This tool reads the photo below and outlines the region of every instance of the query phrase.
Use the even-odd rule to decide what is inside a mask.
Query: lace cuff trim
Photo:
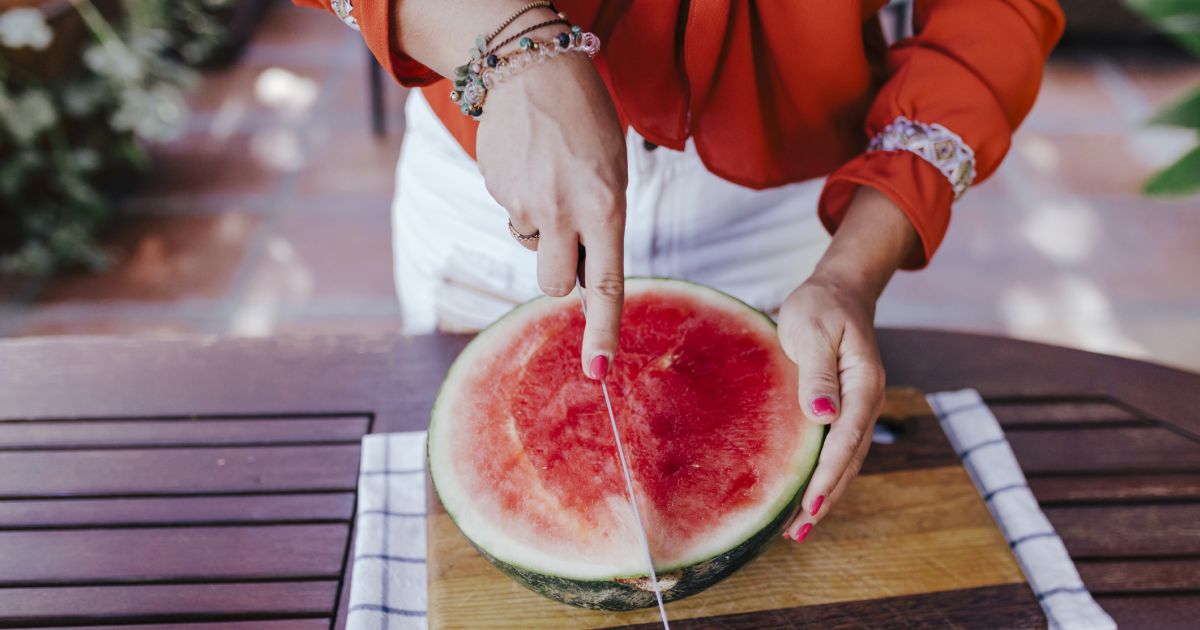
[[[351,14],[353,8],[351,0],[332,0],[332,7],[337,16],[348,26],[357,31],[361,30],[356,20]]]
[[[955,200],[959,199],[971,185],[975,177],[975,158],[973,149],[956,134],[939,124],[926,124],[899,116],[870,141],[868,151],[910,151],[936,167],[949,181],[952,186]]]

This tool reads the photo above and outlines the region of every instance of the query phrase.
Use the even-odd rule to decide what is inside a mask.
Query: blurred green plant
[[[1200,0],[1125,0],[1128,7],[1153,24],[1187,50],[1200,58]],[[1153,195],[1184,195],[1200,192],[1200,144],[1175,162],[1152,176],[1144,185],[1144,192]],[[1165,107],[1150,119],[1149,124],[1178,127],[1195,130],[1200,138],[1200,86],[1191,93]]]
[[[45,274],[64,267],[102,268],[108,260],[93,237],[114,212],[113,196],[147,161],[142,142],[174,139],[181,130],[187,114],[183,91],[193,83],[193,73],[169,55],[171,40],[163,18],[168,0],[72,0],[68,3],[31,0],[11,1],[0,6],[22,5],[0,11],[0,272],[30,275]]]
[[[175,0],[162,3],[165,11],[164,19],[169,23],[174,38],[173,47],[186,62],[192,65],[204,65],[212,63],[223,57],[234,43],[233,33],[228,24],[231,20],[238,0]]]

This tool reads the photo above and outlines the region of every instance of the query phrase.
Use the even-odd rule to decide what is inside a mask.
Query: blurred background
[[[404,90],[379,74],[358,35],[328,13],[297,8],[281,0],[0,0],[0,337],[91,334],[113,335],[350,333],[397,330],[400,318],[392,280],[389,208],[394,189],[393,171],[404,131]],[[926,271],[898,275],[879,304],[878,324],[985,332],[1143,358],[1200,371],[1200,197],[1200,153],[1196,151],[1200,98],[1187,99],[1200,84],[1200,0],[1064,0],[1069,31],[1046,69],[1041,94],[998,174],[970,191],[957,206],[945,244]],[[902,29],[906,8],[900,2],[885,16],[890,29]]]

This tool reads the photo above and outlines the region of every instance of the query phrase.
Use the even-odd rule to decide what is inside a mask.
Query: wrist
[[[471,51],[471,61],[457,68],[454,83],[455,88],[449,96],[459,106],[462,113],[478,120],[483,114],[488,95],[502,82],[532,67],[541,66],[550,59],[562,56],[585,56],[589,60],[597,54],[600,48],[600,40],[592,33],[583,31],[580,27],[569,25],[561,12],[555,19],[541,22],[530,27],[519,31],[497,44],[490,45],[491,37],[479,36],[476,41],[476,48]],[[528,35],[535,30],[549,25],[570,26],[569,30],[562,30],[550,38],[538,40]],[[517,48],[506,53],[504,49],[510,42],[516,42]]]
[[[561,98],[560,90],[564,85],[576,90],[583,89],[591,97],[595,96],[588,87],[588,75],[595,76],[595,83],[603,85],[590,60],[582,55],[563,55],[549,63],[532,64],[518,72],[512,73],[489,91],[488,102],[496,109],[516,107],[536,110],[545,100]],[[483,115],[480,119],[481,124],[489,118]]]
[[[527,4],[529,0],[497,0],[486,2],[479,0],[398,0],[394,11],[395,23],[396,45],[444,77],[454,77],[456,68],[468,60],[468,54],[478,35],[490,33],[515,12]],[[515,32],[524,28],[555,17],[556,13],[548,8],[537,8],[522,14],[509,25],[505,32]]]
[[[882,291],[881,286],[886,286],[886,281],[882,282],[865,274],[848,272],[840,268],[825,266],[819,266],[805,283],[823,287],[829,290],[848,297],[855,303],[860,303],[872,309]]]
[[[859,187],[829,248],[812,275],[816,279],[862,295],[873,302],[878,299],[892,276],[920,241],[915,229],[902,211],[886,195],[871,187]]]

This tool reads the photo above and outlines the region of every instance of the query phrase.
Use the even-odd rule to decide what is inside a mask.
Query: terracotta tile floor
[[[36,283],[0,277],[0,335],[209,333],[251,335],[393,330],[399,322],[391,275],[388,213],[403,122],[403,90],[387,83],[389,135],[377,140],[369,129],[365,53],[358,36],[327,15],[281,4],[271,14],[237,66],[208,75],[191,102],[195,113],[184,138],[155,149],[155,169],[108,239],[116,261],[112,269],[98,275],[71,274]],[[1158,360],[1200,370],[1200,200],[1145,200],[1136,191],[1147,174],[1188,148],[1189,134],[1142,127],[1152,109],[1200,81],[1200,64],[1150,55],[1059,52],[1048,68],[1039,103],[1014,140],[1012,153],[997,174],[964,197],[942,250],[927,271],[898,275],[879,306],[879,324],[982,331]]]

